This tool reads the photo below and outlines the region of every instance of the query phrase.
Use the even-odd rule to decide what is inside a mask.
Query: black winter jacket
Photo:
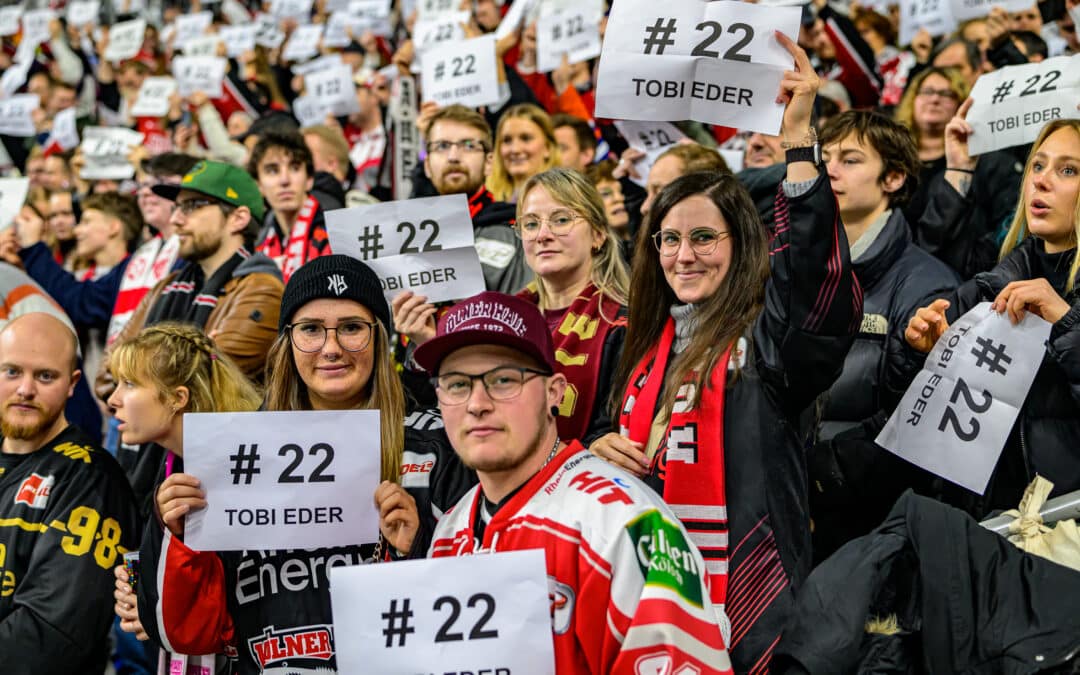
[[[1024,552],[958,510],[909,492],[900,498],[887,519],[874,533],[850,542],[814,571],[800,592],[794,612],[777,649],[773,672],[781,675],[866,673],[885,674],[909,673],[1011,675],[1072,672],[1080,652],[1080,613],[1075,610],[1080,594],[1080,573]],[[900,631],[894,634],[868,634],[864,628],[868,620],[896,615]]]
[[[947,265],[914,245],[904,214],[897,208],[871,244],[852,264],[864,293],[864,313],[860,331],[845,360],[843,371],[823,401],[819,438],[809,456],[811,514],[815,523],[814,538],[815,560],[822,560],[844,542],[873,530],[886,515],[898,496],[913,483],[903,462],[873,442],[899,400],[898,392],[883,387],[888,362],[908,356],[898,341],[889,340],[889,333],[904,330],[910,318],[918,308],[952,291],[961,281]]]
[[[950,324],[981,301],[993,301],[1001,290],[1012,281],[1044,278],[1071,306],[1071,310],[1053,325],[1041,365],[996,467],[985,495],[981,496],[951,485],[943,485],[941,497],[981,518],[996,509],[1013,508],[1018,504],[1024,489],[1037,473],[1056,484],[1052,496],[1080,489],[1080,287],[1065,293],[1068,272],[1076,254],[1076,248],[1057,254],[1047,254],[1041,240],[1030,236],[990,271],[977,275],[948,296],[951,303],[946,315]],[[904,365],[906,373],[892,372],[889,381],[907,382],[924,363],[926,355],[914,351],[904,343],[901,348],[907,356]],[[900,332],[891,337],[901,342],[904,338]]]
[[[741,365],[737,376],[730,379],[724,395],[723,445],[725,449],[724,476],[729,534],[727,603],[725,609],[732,626],[730,651],[735,673],[766,673],[773,648],[794,603],[794,595],[811,570],[811,555],[805,450],[800,433],[800,414],[836,380],[862,318],[862,293],[850,267],[849,248],[828,178],[823,171],[809,191],[791,199],[778,192],[770,248],[771,274],[766,287],[764,308],[752,327],[752,337],[744,355],[731,357]],[[663,481],[655,471],[645,481],[663,494]]]

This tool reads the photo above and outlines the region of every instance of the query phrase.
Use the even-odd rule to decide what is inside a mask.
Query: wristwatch
[[[819,166],[822,162],[820,144],[819,146],[816,130],[812,127],[810,127],[805,137],[801,140],[792,142],[786,141],[781,142],[781,148],[786,151],[785,159],[788,164],[800,161],[807,161],[812,162],[815,166]]]

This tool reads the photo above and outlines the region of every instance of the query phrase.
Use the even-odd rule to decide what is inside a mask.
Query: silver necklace
[[[553,446],[547,458],[541,468],[545,467],[555,456],[561,441],[560,437],[557,435]]]

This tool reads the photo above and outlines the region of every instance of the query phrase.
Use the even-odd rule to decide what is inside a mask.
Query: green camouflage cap
[[[200,193],[236,207],[247,206],[256,222],[262,222],[265,211],[263,198],[254,179],[244,170],[231,164],[214,161],[204,160],[196,164],[182,179],[179,185],[158,185],[153,187],[153,193],[174,202],[182,189]]]

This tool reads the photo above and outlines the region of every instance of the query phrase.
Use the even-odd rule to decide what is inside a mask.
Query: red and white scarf
[[[730,347],[715,364],[708,385],[701,393],[699,406],[691,409],[690,402],[694,397],[693,372],[680,388],[662,439],[653,457],[651,470],[664,480],[663,498],[683,524],[705,559],[712,602],[721,607],[725,604],[728,576],[728,525],[725,482],[724,417],[725,389],[727,382]],[[643,444],[648,443],[675,338],[675,321],[669,318],[657,345],[647,353],[635,369],[624,397],[619,421],[622,435]]]
[[[290,278],[307,260],[323,254],[309,249],[312,225],[320,204],[312,195],[308,195],[289,234],[287,244],[283,246],[279,233],[273,229],[256,249],[274,260],[282,270],[283,279],[286,284]]]
[[[168,274],[178,258],[179,246],[179,238],[175,235],[165,240],[159,235],[141,245],[132,256],[124,273],[108,328],[107,343],[111,344],[116,338],[129,320],[143,298],[149,290]]]

